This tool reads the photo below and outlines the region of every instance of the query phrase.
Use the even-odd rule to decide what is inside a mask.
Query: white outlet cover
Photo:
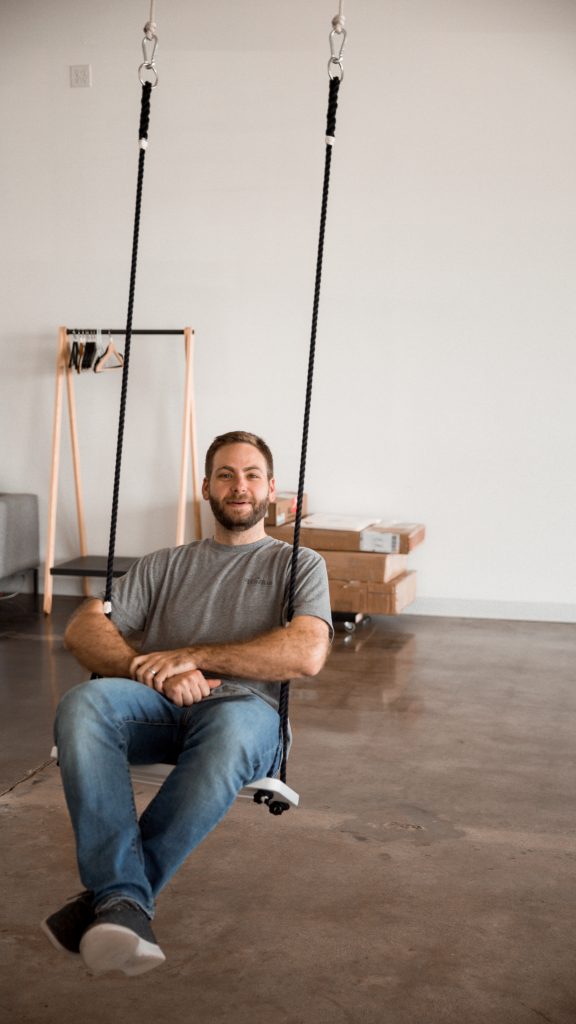
[[[70,78],[70,88],[87,88],[92,86],[92,80],[91,65],[75,65],[73,66],[69,66]]]

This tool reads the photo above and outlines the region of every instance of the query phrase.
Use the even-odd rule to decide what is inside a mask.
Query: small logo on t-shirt
[[[273,580],[267,580],[263,578],[259,577],[251,577],[244,580],[249,585],[273,586]]]

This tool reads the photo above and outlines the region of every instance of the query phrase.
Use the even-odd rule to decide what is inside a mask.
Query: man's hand
[[[135,657],[130,664],[130,672],[131,678],[155,689],[178,706],[188,706],[210,695],[211,690],[221,685],[221,679],[207,679],[199,669],[189,649],[183,648],[169,651],[153,652]]]
[[[190,673],[198,671],[198,666],[192,655],[191,649],[183,648],[149,653],[134,657],[130,665],[130,674],[132,678],[155,688],[161,691],[162,685],[168,678],[181,673]]]
[[[211,690],[220,685],[221,680],[207,680],[199,670],[192,673],[184,673],[170,677],[163,683],[161,691],[166,698],[179,707],[188,706],[201,701],[210,695]]]

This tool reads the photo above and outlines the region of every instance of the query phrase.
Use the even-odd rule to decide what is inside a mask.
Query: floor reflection
[[[351,634],[339,626],[336,631],[332,652],[322,673],[314,679],[292,684],[291,705],[322,708],[326,714],[326,727],[340,732],[354,731],[358,718],[377,711],[408,720],[418,717],[424,709],[424,702],[415,675],[417,656],[417,638],[413,633],[392,629],[388,620],[378,617],[362,623]],[[334,712],[348,712],[345,720]]]

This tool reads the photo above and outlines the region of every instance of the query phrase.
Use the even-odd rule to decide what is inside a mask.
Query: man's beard
[[[209,503],[215,518],[224,528],[230,531],[243,532],[251,528],[264,518],[268,510],[269,504],[269,498],[268,496],[260,503],[251,502],[252,508],[251,514],[240,520],[235,519],[227,513],[225,503],[219,502],[209,494]]]

